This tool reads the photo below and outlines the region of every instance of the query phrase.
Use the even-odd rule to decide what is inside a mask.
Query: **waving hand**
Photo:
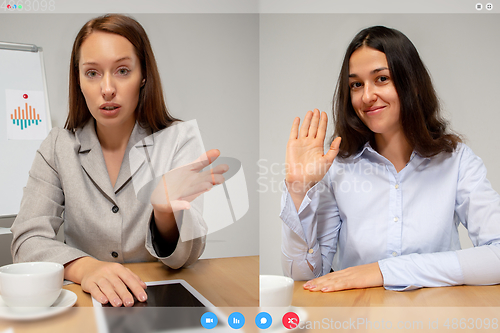
[[[328,118],[325,112],[320,113],[316,108],[314,111],[308,111],[301,126],[299,132],[300,118],[295,118],[290,134],[289,140],[287,145],[286,160],[287,173],[286,174],[286,182],[291,196],[297,209],[298,209],[308,189],[321,180],[324,176],[333,162],[338,153],[341,139],[340,136],[334,140],[329,148],[328,152],[324,153],[324,142],[326,134]]]

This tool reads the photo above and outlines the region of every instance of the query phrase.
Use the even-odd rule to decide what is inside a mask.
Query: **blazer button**
[[[113,251],[111,254],[113,258],[117,258],[119,256],[117,252]]]
[[[117,213],[119,210],[118,205],[117,207],[116,205],[112,207],[112,211],[113,213]]]

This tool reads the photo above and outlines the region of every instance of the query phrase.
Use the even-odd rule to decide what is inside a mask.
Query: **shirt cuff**
[[[456,252],[452,251],[447,252],[416,254],[412,254],[389,258],[378,261],[379,265],[384,281],[384,287],[389,290],[394,290],[401,291],[412,290],[424,287],[439,287],[463,284],[463,276],[461,267]]]
[[[150,227],[152,246],[158,257],[167,257],[171,255],[175,251],[178,241],[173,242],[169,242],[163,239],[158,230],[155,222],[154,215],[154,211],[151,216]]]
[[[311,215],[317,207],[309,207],[318,190],[325,186],[322,182],[315,184],[312,188],[307,191],[301,204],[298,213],[293,201],[286,185],[286,181],[284,181],[282,190],[283,190],[281,205],[282,208],[279,216],[288,227],[303,239],[305,240],[307,244],[311,247],[310,240],[306,237],[307,231],[311,229],[312,219],[304,218]]]

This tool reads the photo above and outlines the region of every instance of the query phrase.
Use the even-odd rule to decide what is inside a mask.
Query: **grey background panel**
[[[307,111],[316,108],[331,114],[333,93],[345,51],[350,41],[360,29],[374,25],[383,25],[401,30],[413,42],[430,72],[444,110],[443,114],[451,123],[451,128],[466,137],[466,142],[478,156],[482,158],[488,170],[488,177],[495,189],[500,191],[500,157],[496,149],[500,120],[497,99],[499,89],[500,65],[498,58],[500,50],[500,21],[496,15],[468,14],[403,14],[399,15],[381,14],[260,14],[260,97],[261,105],[259,174],[260,212],[260,260],[261,274],[281,274],[281,221],[278,216],[280,212],[281,184],[285,176],[284,168],[286,147],[293,119],[298,116],[302,119]],[[471,243],[462,226],[461,237],[463,247],[469,247]],[[330,121],[329,126],[330,136],[333,127]]]
[[[256,181],[258,152],[259,101],[258,96],[259,22],[257,14],[138,14],[133,16],[142,24],[149,36],[159,68],[168,108],[173,115],[184,120],[197,119],[205,149],[217,148],[226,156],[239,159],[242,163],[249,193],[249,210],[240,220],[226,228],[208,236],[204,258],[258,255],[258,217],[259,205]],[[49,98],[53,127],[63,127],[68,112],[68,74],[71,49],[75,36],[84,23],[98,14],[32,14],[24,16],[12,15],[2,15],[0,21],[0,40],[43,45]],[[11,255],[0,249],[0,262],[2,256],[8,259]],[[3,158],[0,163],[9,162]]]

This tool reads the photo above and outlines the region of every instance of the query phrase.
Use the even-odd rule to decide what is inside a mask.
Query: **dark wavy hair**
[[[333,104],[333,109],[335,128],[333,139],[338,136],[343,137],[338,154],[342,157],[348,157],[359,151],[366,142],[374,143],[374,134],[358,117],[352,105],[349,83],[349,61],[351,56],[358,48],[365,46],[375,49],[384,53],[387,59],[388,67],[400,101],[400,120],[405,135],[409,143],[417,153],[425,157],[433,156],[441,152],[453,152],[462,139],[456,134],[446,132],[448,123],[440,116],[440,105],[429,74],[412,42],[400,31],[382,26],[373,26],[360,31],[351,42],[346,51],[336,89]]]
[[[145,128],[149,127],[154,132],[170,126],[173,122],[178,120],[170,115],[165,104],[159,72],[149,39],[144,29],[137,21],[130,17],[118,14],[109,14],[89,20],[81,29],[75,39],[70,60],[69,93],[69,113],[65,124],[65,128],[73,131],[84,126],[92,116],[88,108],[80,87],[79,72],[80,48],[84,41],[94,32],[103,32],[115,34],[125,37],[133,46],[141,65],[142,75],[146,82],[140,89],[138,105],[135,111],[138,123]]]

